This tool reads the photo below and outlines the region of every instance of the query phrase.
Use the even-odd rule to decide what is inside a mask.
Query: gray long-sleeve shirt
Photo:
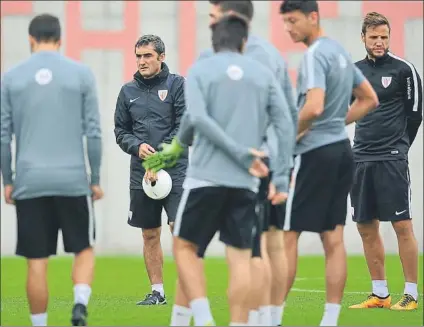
[[[18,200],[46,196],[81,196],[90,194],[90,184],[98,184],[100,179],[100,170],[102,150],[99,111],[94,76],[89,68],[63,56],[57,51],[42,51],[33,54],[30,58],[19,64],[4,75],[1,88],[1,168],[4,185],[14,184],[13,198]],[[15,165],[15,176],[13,176],[11,163],[12,159],[11,146],[13,134],[16,142]],[[84,136],[86,136],[88,157],[91,173],[91,179],[87,172],[84,151]]]
[[[299,109],[301,111],[306,102],[306,95],[310,89],[319,88],[325,91],[324,112],[312,124],[305,136],[300,139],[295,148],[295,154],[301,154],[326,145],[348,139],[348,135],[345,127],[345,120],[348,109],[348,105],[352,95],[352,90],[364,81],[365,77],[361,72],[354,64],[348,52],[341,46],[339,42],[327,37],[320,37],[311,45],[305,53],[299,68],[297,88]]]
[[[287,108],[290,112],[296,133],[297,127],[298,111],[295,103],[293,87],[288,72],[288,65],[277,49],[270,42],[263,38],[254,35],[250,35],[246,44],[245,55],[255,60],[270,70],[275,77],[285,97]],[[262,144],[261,149],[268,153],[270,160],[271,170],[275,170],[277,162],[275,159],[278,156],[276,135],[272,125],[270,125],[267,131],[266,142]],[[200,54],[199,59],[204,59],[213,55],[214,53],[212,49],[207,49]]]
[[[275,78],[270,70],[261,65],[257,65],[255,60],[238,53],[224,51],[199,61],[190,69],[186,83],[186,97],[187,111],[181,122],[180,129],[177,136],[183,143],[190,143],[194,132],[194,139],[191,157],[187,173],[189,179],[208,182],[217,185],[222,186],[257,190],[259,180],[248,173],[248,169],[252,162],[253,158],[249,153],[249,148],[259,148],[262,144],[269,122],[273,125],[276,135],[278,146],[278,153],[276,169],[273,176],[273,182],[279,191],[288,192],[288,178],[290,170],[295,136],[293,122],[284,96]]]

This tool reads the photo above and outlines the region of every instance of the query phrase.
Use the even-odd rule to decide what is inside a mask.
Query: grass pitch
[[[96,267],[96,275],[89,307],[89,326],[169,326],[176,275],[175,265],[171,258],[166,260],[164,268],[164,282],[168,300],[168,304],[164,306],[144,307],[136,306],[135,303],[143,298],[150,288],[142,257],[98,257]],[[364,300],[371,289],[371,285],[364,258],[360,256],[351,256],[348,262],[348,280],[339,325],[348,326],[423,326],[423,287],[422,278],[423,256],[420,257],[419,309],[412,312],[395,312],[385,309],[354,310],[346,308],[351,304]],[[311,257],[305,256],[300,258],[297,280],[287,302],[283,324],[287,326],[317,326],[321,320],[325,299],[324,258],[319,256]],[[22,258],[1,258],[1,326],[22,326],[31,324],[25,291],[26,263]],[[49,276],[50,298],[48,313],[48,324],[52,326],[70,326],[70,313],[73,303],[72,284],[70,280],[72,261],[70,257],[59,257],[51,260],[49,267]],[[227,273],[225,261],[220,258],[211,258],[206,260],[206,268],[208,284],[208,293],[214,316],[218,325],[228,325],[229,317],[226,297]],[[388,282],[393,301],[396,302],[402,294],[404,285],[402,270],[398,256],[388,256],[386,262]]]

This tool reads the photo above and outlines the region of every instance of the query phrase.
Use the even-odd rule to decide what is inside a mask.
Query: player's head
[[[253,5],[252,1],[228,1],[210,0],[210,5],[211,3],[209,15],[210,19],[210,27],[214,24],[224,16],[233,14],[237,14],[243,16],[246,20],[250,22],[252,20],[254,12]]]
[[[309,45],[309,39],[319,31],[319,10],[317,1],[303,0],[284,0],[280,7],[280,13],[282,14],[285,27],[294,42],[302,42]]]
[[[135,45],[135,52],[138,70],[143,77],[148,79],[155,76],[161,71],[162,63],[165,59],[165,47],[164,43],[160,37],[155,35],[144,35],[138,39]]]
[[[391,28],[388,19],[383,15],[376,12],[369,12],[365,17],[363,21],[362,28],[361,36],[365,46],[366,50],[370,58],[378,58],[384,56],[389,50],[390,34]]]
[[[216,23],[211,26],[212,34],[212,45],[215,52],[225,51],[225,50],[237,52],[243,52],[245,44],[247,40],[248,36],[248,22],[240,16],[232,15],[224,17]]]
[[[58,18],[52,15],[48,14],[42,14],[33,18],[30,23],[28,29],[31,52],[34,52],[40,50],[56,50],[60,48],[61,42],[61,28],[60,23]]]

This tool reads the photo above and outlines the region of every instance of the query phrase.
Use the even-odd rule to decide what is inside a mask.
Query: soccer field
[[[141,257],[124,257],[98,257],[96,268],[96,277],[93,287],[93,293],[89,306],[89,326],[169,326],[176,273],[174,262],[169,257],[165,263],[165,286],[169,303],[165,306],[141,307],[135,305],[136,301],[141,300],[150,289],[146,272]],[[347,326],[423,326],[423,290],[422,275],[423,257],[420,256],[419,310],[411,312],[393,312],[387,309],[357,310],[347,309],[347,305],[363,300],[371,288],[364,257],[349,257],[348,281],[339,324]],[[287,302],[284,319],[284,325],[318,325],[322,315],[324,300],[324,257],[315,257],[301,257],[297,280]],[[18,258],[1,258],[1,326],[21,326],[30,324],[25,288],[26,267],[25,260]],[[70,325],[69,321],[73,298],[70,271],[72,264],[71,257],[53,258],[49,267],[50,302],[48,312],[48,325],[61,326]],[[211,258],[206,261],[209,298],[211,302],[212,310],[218,325],[228,325],[229,318],[226,300],[227,273],[225,261],[219,258]],[[386,262],[388,279],[393,301],[397,301],[403,291],[402,269],[398,257],[389,255]]]

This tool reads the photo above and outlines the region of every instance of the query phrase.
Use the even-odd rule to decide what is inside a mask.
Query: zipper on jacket
[[[149,110],[149,112],[147,122],[147,126],[148,136],[150,140],[151,131],[151,127],[150,120],[151,119],[150,114],[149,101],[150,96],[150,92],[151,88],[149,86],[147,89],[147,94],[146,109]]]

